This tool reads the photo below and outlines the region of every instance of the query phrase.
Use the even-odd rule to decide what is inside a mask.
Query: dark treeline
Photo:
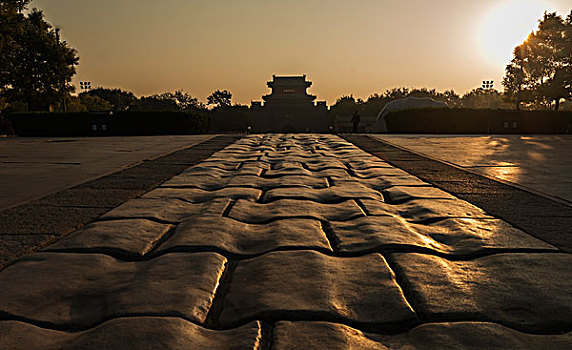
[[[362,116],[369,117],[376,117],[386,104],[394,100],[409,97],[428,97],[438,101],[445,102],[451,108],[484,109],[508,109],[512,107],[506,100],[502,93],[494,89],[489,89],[477,88],[461,96],[451,90],[443,92],[439,92],[434,89],[420,88],[408,88],[403,87],[397,88],[389,89],[382,93],[374,93],[365,100],[357,99],[350,95],[340,97],[330,109],[333,115],[346,116],[351,115],[354,111],[358,111]]]
[[[29,111],[78,112],[129,111],[138,112],[159,111],[221,114],[221,110],[244,119],[246,106],[232,105],[232,93],[226,90],[215,90],[204,103],[183,90],[139,97],[128,91],[114,88],[100,87],[77,94],[71,82],[80,61],[77,52],[61,39],[59,31],[46,21],[42,12],[36,9],[25,11],[31,0],[0,0],[0,111],[23,112]],[[428,97],[445,102],[452,108],[483,109],[572,110],[572,13],[565,18],[553,13],[545,13],[539,21],[538,29],[531,33],[524,43],[515,48],[514,57],[506,68],[506,74],[503,80],[504,92],[493,89],[477,88],[460,96],[452,90],[441,92],[425,88],[395,88],[371,95],[366,100],[356,99],[351,95],[341,96],[331,108],[334,115],[350,115],[357,110],[365,117],[377,115],[387,102],[408,96]]]

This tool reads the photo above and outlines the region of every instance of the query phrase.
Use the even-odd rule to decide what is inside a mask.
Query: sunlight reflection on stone
[[[499,179],[516,183],[520,182],[519,181],[519,177],[522,171],[520,167],[514,166],[500,166],[502,167],[497,167],[483,168],[483,171],[486,175],[498,178]]]

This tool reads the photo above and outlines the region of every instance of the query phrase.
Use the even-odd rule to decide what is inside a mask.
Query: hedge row
[[[103,135],[167,135],[207,133],[209,126],[209,119],[207,115],[202,113],[162,112],[130,112],[98,113],[79,112],[75,113],[31,113],[13,114],[6,117],[11,123],[17,136],[80,136]]]
[[[572,112],[536,111],[479,110],[469,109],[415,109],[413,110],[406,110],[390,113],[386,118],[387,125],[389,132],[398,133],[449,133],[453,134],[492,133],[509,133],[524,134],[528,133],[553,134],[572,133]]]

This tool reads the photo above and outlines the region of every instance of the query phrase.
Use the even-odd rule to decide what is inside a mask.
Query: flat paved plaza
[[[572,255],[556,243],[547,241],[405,171],[335,135],[299,134],[269,135],[248,135],[161,183],[158,187],[111,209],[79,229],[66,234],[38,252],[24,256],[0,269],[0,349],[97,349],[118,348],[159,349],[572,349]],[[560,234],[569,236],[570,228],[563,227]]]
[[[572,135],[498,135],[494,136],[464,135],[371,135],[377,138],[418,153],[451,163],[468,170],[494,178],[510,182],[547,195],[565,200],[572,206]]]
[[[213,136],[211,135],[194,135],[190,136],[160,136],[114,137],[44,138],[0,138],[0,210],[14,206],[82,183],[101,176],[139,163],[147,159],[151,159],[184,147],[188,147]]]

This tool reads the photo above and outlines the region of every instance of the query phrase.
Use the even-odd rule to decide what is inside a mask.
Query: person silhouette
[[[357,111],[355,111],[351,119],[352,125],[353,123],[353,127],[352,131],[353,133],[357,133],[359,124],[360,122],[360,116]]]

